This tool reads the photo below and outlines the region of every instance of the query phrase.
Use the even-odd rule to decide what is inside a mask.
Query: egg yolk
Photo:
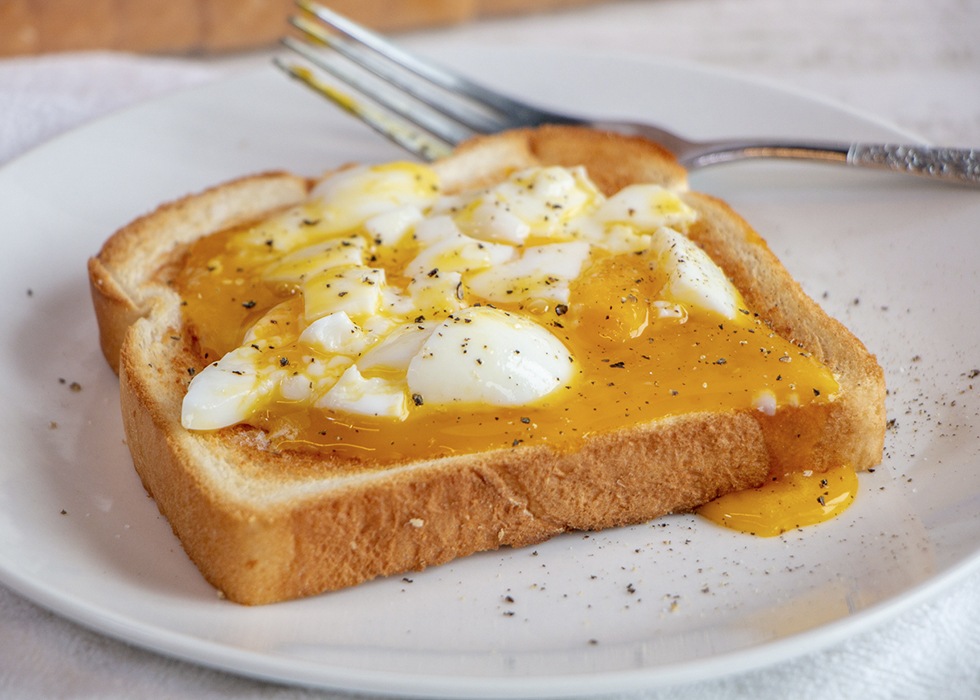
[[[830,520],[846,510],[854,501],[858,487],[858,477],[851,467],[845,465],[819,473],[807,470],[794,471],[771,476],[769,481],[758,487],[725,495],[698,508],[699,515],[719,525],[742,532],[765,537],[776,536],[788,531]]]
[[[669,416],[701,411],[758,410],[761,395],[777,406],[799,406],[830,401],[838,388],[832,373],[804,349],[773,332],[765,323],[746,310],[734,320],[695,310],[683,318],[658,316],[651,302],[663,283],[641,255],[598,256],[572,285],[568,306],[537,303],[496,304],[500,308],[527,314],[563,342],[577,363],[573,379],[533,405],[515,408],[417,405],[404,421],[297,406],[282,398],[253,414],[247,423],[266,430],[275,449],[326,452],[373,468],[396,461],[431,458],[526,445],[548,445],[557,450],[573,450],[587,436],[615,431]],[[301,322],[302,297],[294,287],[267,281],[255,272],[273,258],[254,251],[245,256],[235,243],[235,230],[211,235],[192,244],[173,283],[183,298],[186,323],[196,338],[204,366],[240,344],[245,330],[272,307],[286,300],[284,325]],[[310,350],[293,344],[276,351],[284,363],[299,367]],[[389,271],[389,280],[398,278],[397,264]],[[400,261],[411,255],[402,250]]]

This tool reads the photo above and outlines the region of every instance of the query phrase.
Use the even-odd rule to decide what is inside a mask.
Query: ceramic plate
[[[824,166],[745,164],[695,174],[691,186],[727,199],[764,235],[805,289],[876,351],[888,375],[890,424],[884,463],[864,476],[856,505],[834,522],[768,540],[741,535],[686,515],[594,534],[571,533],[533,548],[481,554],[440,567],[302,601],[248,609],[220,599],[197,573],[134,474],[121,428],[116,379],[99,353],[84,264],[113,230],[167,200],[246,173],[281,167],[309,175],[344,162],[401,158],[399,151],[270,68],[145,104],[70,133],[18,159],[0,171],[0,219],[4,227],[0,302],[7,330],[0,341],[4,459],[0,465],[0,580],[28,598],[108,635],[166,654],[251,676],[344,690],[424,696],[570,696],[649,687],[734,672],[799,655],[850,635],[923,598],[977,563],[980,538],[980,388],[977,322],[980,200],[975,191]],[[763,135],[878,139],[909,138],[874,120],[778,87],[691,67],[577,53],[484,48],[444,54],[440,58],[514,93],[583,112],[648,119],[697,137]]]

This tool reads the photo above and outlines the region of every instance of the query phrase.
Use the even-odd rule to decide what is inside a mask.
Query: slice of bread
[[[270,173],[241,179],[164,206],[115,233],[88,265],[103,352],[120,377],[122,411],[128,444],[141,480],[206,578],[229,599],[246,604],[270,603],[350,586],[380,576],[419,569],[483,550],[534,543],[571,529],[597,529],[645,521],[667,513],[687,511],[727,492],[758,486],[773,469],[802,465],[819,470],[846,464],[864,470],[880,462],[884,432],[884,380],[876,360],[855,337],[808,298],[756,233],[722,201],[687,191],[682,196],[700,217],[688,234],[717,261],[747,301],[780,335],[803,346],[832,370],[841,388],[835,400],[768,415],[751,409],[679,415],[588,438],[571,453],[534,445],[365,468],[323,454],[270,450],[262,430],[243,425],[199,433],[181,427],[181,405],[189,380],[188,368],[204,366],[191,331],[184,326],[180,297],[167,282],[188,245],[199,238],[300,202],[315,183],[286,173]],[[516,168],[540,164],[584,167],[607,195],[633,182],[655,182],[686,191],[686,173],[664,149],[639,139],[567,127],[547,127],[475,139],[435,166],[447,191],[495,182]]]

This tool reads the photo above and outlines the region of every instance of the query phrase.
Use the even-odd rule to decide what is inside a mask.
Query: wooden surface
[[[76,50],[101,49],[158,53],[217,53],[270,46],[286,32],[286,18],[296,10],[293,0],[83,0],[0,0],[0,56],[25,55]],[[601,0],[331,0],[328,5],[355,20],[382,31],[394,31],[456,24],[483,17],[523,14],[595,3]]]

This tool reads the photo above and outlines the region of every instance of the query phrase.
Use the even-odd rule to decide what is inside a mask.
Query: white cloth
[[[0,61],[0,165],[33,146],[75,126],[115,110],[175,89],[217,77],[222,71],[201,62],[177,59],[145,58],[107,53],[91,53],[81,58],[75,54],[58,54],[35,58],[17,58]]]
[[[883,105],[884,116],[937,141],[980,144],[980,92],[975,81],[980,72],[980,52],[974,39],[980,29],[978,6],[950,0],[934,2],[874,0],[858,8],[848,0],[823,3],[826,25],[814,25],[804,48],[785,39],[771,23],[755,30],[762,37],[754,49],[738,50],[738,29],[748,32],[773,8],[773,0],[664,0],[652,4],[677,30],[663,44],[675,55],[776,77],[801,75],[811,86],[840,87],[832,96],[869,108]],[[898,698],[980,698],[980,572],[975,572],[930,602],[915,607],[872,630],[814,654],[769,668],[688,686],[660,689],[629,697],[662,700],[741,698],[861,698],[867,700]],[[54,615],[0,586],[0,698],[68,697],[279,698],[339,698],[345,695],[268,684],[165,658],[101,636]],[[0,164],[80,123],[170,90],[217,78],[238,67],[239,62],[152,58],[98,53],[0,61]],[[901,93],[890,99],[865,93],[861,79],[842,77],[842,60],[853,70],[863,67],[893,80],[911,62],[905,55],[891,65],[865,47],[842,50],[833,43],[856,13],[868,20],[898,15],[933,26],[935,14],[946,17],[953,40],[942,53],[934,46],[906,45],[920,59],[915,70],[933,72],[931,97],[916,104]],[[650,33],[635,18],[652,10],[638,3],[619,3],[543,18],[502,20],[446,32],[417,33],[408,41],[465,41],[473,37],[514,42],[534,35],[547,22],[561,26],[547,41],[572,45],[593,36],[593,48],[649,50],[640,40]],[[716,8],[721,17],[707,35],[690,29]],[[875,39],[855,32],[851,41]],[[822,68],[806,58],[825,57]]]

